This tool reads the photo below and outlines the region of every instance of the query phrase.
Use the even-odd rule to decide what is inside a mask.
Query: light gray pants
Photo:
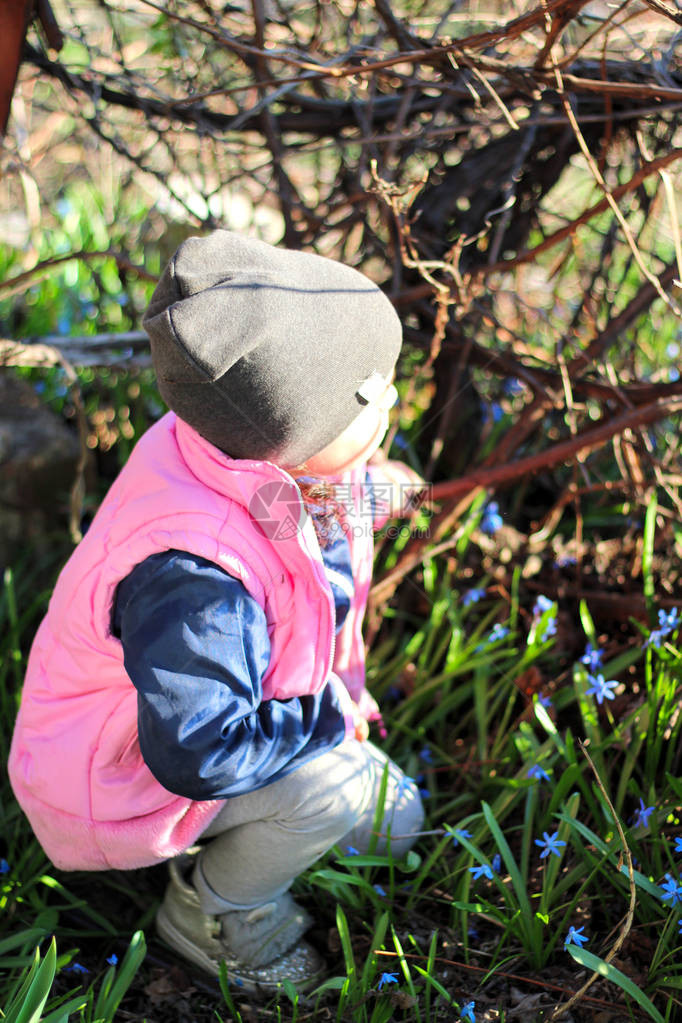
[[[211,838],[201,853],[193,879],[204,913],[217,914],[257,907],[282,895],[297,877],[333,845],[350,846],[361,852],[368,851],[385,765],[388,765],[388,783],[384,807],[384,816],[376,851],[383,854],[387,848],[386,832],[400,836],[390,840],[391,854],[398,859],[410,849],[423,822],[423,810],[418,790],[413,782],[373,744],[352,739],[302,766],[284,778],[251,793],[231,798],[201,836],[201,841]]]

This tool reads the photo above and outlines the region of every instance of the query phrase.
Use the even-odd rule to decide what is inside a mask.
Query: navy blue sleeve
[[[332,686],[328,684],[317,694],[284,700],[262,700],[262,680],[269,663],[270,647],[264,611],[240,582],[209,561],[176,550],[154,555],[139,565],[118,586],[112,624],[123,645],[125,668],[138,692],[138,732],[143,759],[159,782],[170,791],[197,800],[230,797],[260,788],[343,741],[345,731],[343,715]]]

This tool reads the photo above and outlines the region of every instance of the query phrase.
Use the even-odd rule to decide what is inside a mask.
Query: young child
[[[141,438],[60,576],[33,645],[8,765],[14,791],[47,855],[62,870],[131,869],[170,860],[170,883],[157,917],[158,932],[178,953],[216,975],[223,959],[230,977],[250,989],[271,989],[285,978],[306,985],[322,975],[323,959],[301,938],[312,922],[288,891],[295,878],[335,843],[368,849],[384,771],[389,775],[380,851],[390,830],[393,856],[406,853],[424,815],[415,785],[367,739],[369,721],[380,715],[365,687],[361,626],[373,565],[370,511],[382,480],[419,484],[419,476],[395,462],[372,467],[374,492],[365,462],[378,450],[396,394],[391,380],[401,344],[400,323],[387,297],[359,272],[316,255],[281,249],[225,231],[182,243],[160,279],[145,318],[160,391],[171,410]],[[319,500],[333,486],[338,511],[330,529],[315,526]]]

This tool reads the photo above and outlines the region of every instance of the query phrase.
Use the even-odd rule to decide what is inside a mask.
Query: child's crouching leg
[[[272,991],[285,977],[300,987],[316,982],[323,973],[325,964],[317,952],[301,938],[313,921],[307,912],[297,905],[288,890],[294,879],[348,832],[364,814],[371,796],[373,768],[361,744],[352,740],[304,765],[285,778],[254,792],[230,799],[201,837],[209,840],[197,856],[178,857],[171,865],[171,882],[156,920],[160,935],[185,957],[217,975],[221,959],[226,962],[229,978],[255,990]]]
[[[294,879],[357,825],[366,812],[372,798],[375,773],[374,760],[365,749],[368,744],[351,740],[305,764],[281,780],[248,794],[230,799],[201,838],[213,838],[200,855],[193,878],[205,912],[219,914],[237,910],[249,910],[276,899],[289,889]]]

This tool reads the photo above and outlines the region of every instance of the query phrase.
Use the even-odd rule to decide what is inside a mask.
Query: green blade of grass
[[[71,1014],[82,1011],[88,1005],[88,999],[83,996],[79,996],[71,999],[41,1019],[40,1023],[67,1023]]]
[[[643,589],[648,614],[651,620],[655,619],[654,597],[655,591],[655,582],[653,570],[654,541],[655,537],[657,502],[657,497],[654,492],[646,511],[643,534],[642,563]]]
[[[389,916],[388,912],[383,912],[378,921],[370,943],[370,952],[363,967],[361,979],[362,983],[362,987],[365,991],[369,988],[372,977],[376,969],[376,952],[383,944],[389,921]]]
[[[356,973],[356,967],[354,958],[350,933],[346,917],[340,905],[336,908],[336,922],[339,935],[344,956],[344,960],[348,978],[354,980]]]
[[[570,944],[567,948],[573,959],[580,965],[589,969],[615,984],[636,1001],[645,1012],[657,1023],[665,1023],[664,1018],[650,1000],[632,980],[615,967],[587,950]]]
[[[219,984],[223,998],[232,1016],[233,1023],[242,1023],[242,1018],[234,1003],[229,987],[226,962],[222,960],[219,966]]]
[[[608,845],[588,827],[581,822],[559,811],[555,816],[566,822],[597,848],[601,852],[614,857],[619,850]],[[637,870],[633,870],[634,881],[637,886],[651,895],[658,901],[661,894],[660,888]],[[629,874],[627,866],[624,862],[620,868],[620,872],[627,878]]]
[[[18,993],[14,1003],[4,1016],[6,1023],[38,1023],[56,972],[56,943],[53,937],[44,959],[40,963],[40,954],[37,948],[34,963],[24,984]]]
[[[415,1016],[417,1023],[421,1023],[421,1014],[419,1008],[419,1002],[417,994],[411,974],[409,965],[407,961],[400,941],[393,925],[391,925],[392,935],[395,948],[398,956],[401,969],[411,995],[414,1000],[414,1006]]]
[[[483,801],[482,808],[486,821],[510,876],[515,893],[525,921],[532,922],[532,912],[525,885],[520,871],[509,846],[499,826],[490,806]]]
[[[130,986],[146,954],[146,942],[142,931],[137,931],[132,937],[128,948],[115,980],[111,983],[104,982],[95,1010],[95,1017],[109,1021],[113,1021],[118,1005]]]

